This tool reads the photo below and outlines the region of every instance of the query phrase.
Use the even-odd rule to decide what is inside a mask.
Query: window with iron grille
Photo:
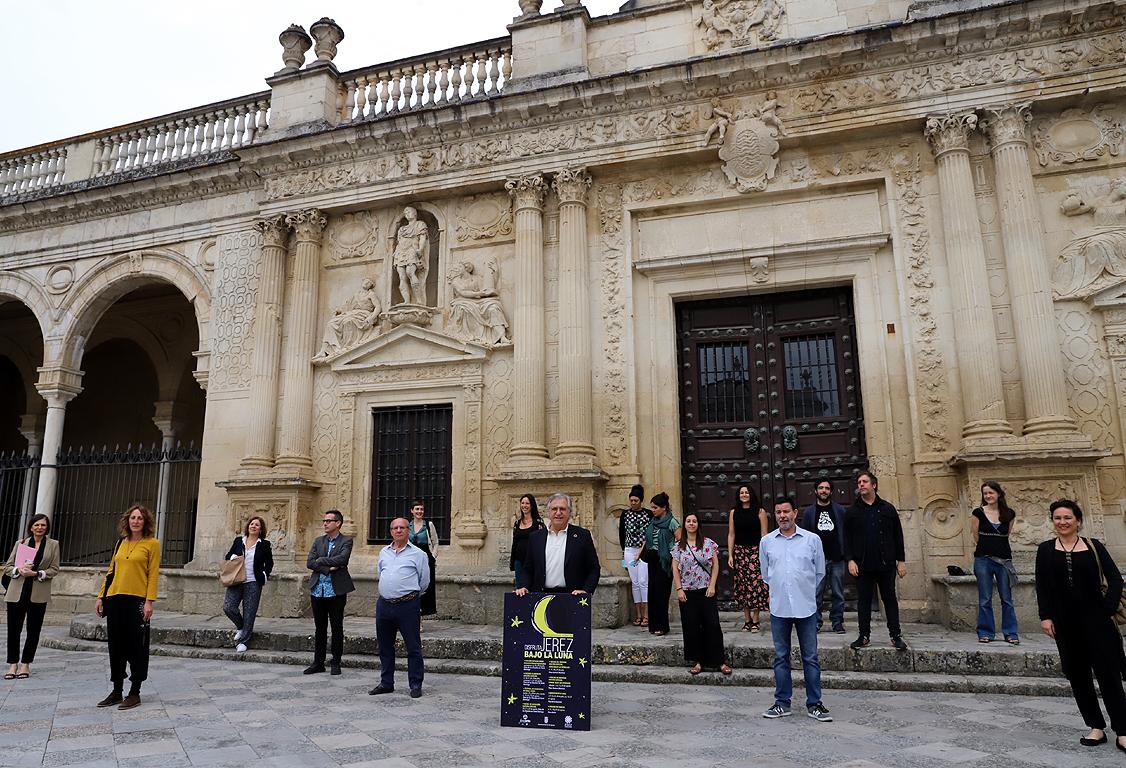
[[[398,516],[410,519],[410,503],[419,499],[425,504],[426,518],[434,523],[441,541],[449,542],[452,463],[452,404],[434,404],[373,409],[372,487],[367,542],[371,544],[390,542],[390,521]]]

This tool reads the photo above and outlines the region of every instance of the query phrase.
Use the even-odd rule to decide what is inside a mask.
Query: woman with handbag
[[[668,609],[672,583],[672,552],[679,523],[672,514],[668,494],[661,492],[654,496],[650,501],[652,516],[646,526],[639,558],[648,564],[649,586],[649,632],[657,636],[667,635],[670,630]]]
[[[262,517],[255,516],[248,519],[242,536],[236,536],[226,555],[219,579],[226,588],[223,611],[237,629],[234,638],[235,650],[240,653],[245,652],[252,633],[262,589],[272,571],[273,563],[271,542],[266,538],[266,524]]]
[[[1019,645],[1018,625],[1012,593],[1015,570],[1013,566],[1009,535],[1015,514],[1007,504],[1004,490],[998,482],[986,481],[981,486],[981,506],[973,510],[971,517],[971,532],[975,543],[974,560],[974,572],[977,582],[979,597],[977,628],[978,642],[991,643],[996,637],[995,619],[992,606],[993,585],[995,581],[1002,608],[1002,633],[1005,641],[1012,645]]]
[[[1056,537],[1039,545],[1036,561],[1036,589],[1042,630],[1057,643],[1063,671],[1070,683],[1076,703],[1090,732],[1079,740],[1085,747],[1107,743],[1106,722],[1100,709],[1092,677],[1093,671],[1116,736],[1116,747],[1126,753],[1126,694],[1123,689],[1122,671],[1125,663],[1122,640],[1114,616],[1119,609],[1123,590],[1123,578],[1109,553],[1100,541],[1079,536],[1084,513],[1075,501],[1061,499],[1050,504],[1051,518]]]
[[[26,540],[17,541],[3,568],[4,579],[7,583],[6,602],[8,634],[7,660],[10,667],[3,679],[27,679],[30,675],[30,667],[36,652],[45,613],[51,594],[51,580],[59,573],[59,542],[49,537],[50,521],[45,514],[35,514],[29,522]],[[27,625],[27,638],[20,654],[20,638],[25,618]],[[34,556],[29,558],[28,548],[34,549]]]
[[[135,503],[127,509],[118,521],[119,540],[115,546],[107,572],[95,604],[95,612],[98,617],[105,617],[108,644],[112,690],[97,706],[106,707],[117,704],[119,709],[130,709],[139,705],[141,684],[147,677],[149,657],[149,624],[157,594],[160,559],[160,543],[155,537],[155,517],[148,508]],[[128,695],[123,698],[123,685],[128,664],[131,687]]]
[[[717,668],[725,675],[731,674],[732,668],[726,663],[722,629],[720,623],[716,593],[716,584],[719,573],[718,544],[700,534],[698,516],[694,513],[687,513],[672,552],[672,574],[681,614],[685,660],[691,665],[689,673],[696,676],[706,667]]]

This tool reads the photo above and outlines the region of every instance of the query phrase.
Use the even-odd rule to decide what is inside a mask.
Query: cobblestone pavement
[[[1000,768],[1041,765],[1056,768],[1122,765],[1125,761],[1112,745],[1083,749],[1076,740],[1086,732],[1071,699],[959,694],[902,694],[856,691],[827,691],[825,701],[836,721],[826,724],[810,720],[799,705],[793,718],[766,721],[760,714],[773,700],[768,689],[678,685],[594,684],[593,731],[584,734],[499,727],[499,679],[430,674],[421,700],[409,699],[402,670],[395,694],[376,697],[366,695],[375,682],[372,671],[345,668],[343,676],[304,676],[293,666],[154,657],[140,708],[128,711],[95,709],[94,703],[108,692],[106,655],[99,653],[43,650],[28,681],[0,682],[0,766],[91,767],[274,766],[289,768],[411,768],[491,765],[519,768],[603,766],[705,768],[716,766],[843,766],[847,768],[985,766]]]

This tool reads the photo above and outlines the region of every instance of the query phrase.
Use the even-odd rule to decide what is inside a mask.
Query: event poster
[[[523,597],[507,592],[504,605],[504,645],[502,675],[502,726],[590,731],[592,666],[591,661],[591,595],[529,593]]]

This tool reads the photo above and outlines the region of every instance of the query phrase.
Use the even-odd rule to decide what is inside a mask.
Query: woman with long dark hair
[[[977,632],[979,643],[991,643],[996,636],[992,599],[994,581],[1002,606],[1002,633],[1005,641],[1013,645],[1019,645],[1018,625],[1012,594],[1012,586],[1015,576],[1009,537],[1015,514],[1007,504],[1004,489],[996,481],[986,481],[981,486],[981,506],[973,510],[971,518],[971,530],[975,544],[974,559],[974,572],[977,582],[979,597]]]
[[[141,684],[147,677],[149,658],[149,624],[157,594],[160,559],[160,543],[155,537],[155,517],[147,507],[135,503],[123,513],[117,525],[120,538],[114,548],[110,563],[95,604],[95,612],[98,617],[105,617],[110,665],[111,693],[97,704],[100,708],[118,704],[120,709],[130,709],[139,705]],[[130,674],[131,687],[128,695],[123,698],[123,686],[127,664]]]
[[[436,581],[435,576],[439,545],[438,535],[433,522],[425,519],[425,505],[420,499],[411,503],[411,520],[408,527],[408,541],[426,554],[428,560],[430,581],[428,586],[421,599],[421,616],[433,615],[437,613],[436,604]]]
[[[266,538],[267,529],[264,519],[259,516],[253,516],[247,522],[242,536],[236,536],[226,556],[227,560],[243,555],[245,575],[244,581],[226,588],[223,607],[225,615],[231,620],[237,630],[234,639],[236,652],[244,653],[251,637],[263,587],[272,571],[273,563],[271,542]]]
[[[728,566],[733,571],[735,596],[743,611],[745,620],[742,630],[756,633],[760,631],[760,611],[769,611],[769,591],[761,575],[759,560],[759,544],[763,536],[769,532],[769,522],[756,494],[747,484],[738,487],[738,504],[729,512],[728,531]]]
[[[30,664],[34,661],[45,613],[51,596],[51,581],[59,572],[59,543],[49,536],[50,521],[45,514],[35,514],[29,522],[26,539],[17,541],[3,567],[4,575],[10,579],[5,597],[7,616],[8,640],[7,660],[9,667],[4,679],[27,679],[30,675]],[[20,648],[20,637],[26,618],[27,634],[21,655]],[[20,559],[21,546],[34,548],[34,556],[29,559],[26,550]]]
[[[648,564],[639,559],[644,540],[645,528],[651,517],[650,511],[643,506],[644,487],[635,483],[629,492],[627,509],[623,510],[619,519],[619,543],[623,550],[623,564],[630,576],[634,609],[633,625],[646,628],[649,624],[648,613],[648,595],[649,587]]]
[[[675,541],[675,533],[680,525],[672,514],[668,494],[661,492],[651,498],[651,518],[646,526],[640,557],[648,564],[649,586],[649,632],[658,636],[667,635],[670,630],[669,617],[669,602],[672,584],[672,551]]]
[[[1042,630],[1056,642],[1063,671],[1070,683],[1079,711],[1090,732],[1079,740],[1084,747],[1107,743],[1106,722],[1101,711],[1092,678],[1093,671],[1115,734],[1117,748],[1126,752],[1126,694],[1123,689],[1122,670],[1125,662],[1122,639],[1113,617],[1118,609],[1123,589],[1122,574],[1100,540],[1080,536],[1084,513],[1076,502],[1061,498],[1050,505],[1051,520],[1056,536],[1040,544],[1036,556],[1035,584]]]
[[[684,522],[678,533],[672,554],[673,578],[681,615],[685,659],[690,665],[689,672],[693,675],[699,674],[705,668],[717,668],[724,674],[731,674],[731,667],[727,664],[716,596],[716,585],[719,573],[718,544],[709,538],[703,537],[699,530],[699,518],[694,512],[684,515]]]
[[[520,497],[515,521],[513,525],[510,555],[510,571],[514,572],[515,583],[519,584],[524,562],[527,557],[528,540],[533,532],[544,527],[534,495],[530,494],[525,494]]]

